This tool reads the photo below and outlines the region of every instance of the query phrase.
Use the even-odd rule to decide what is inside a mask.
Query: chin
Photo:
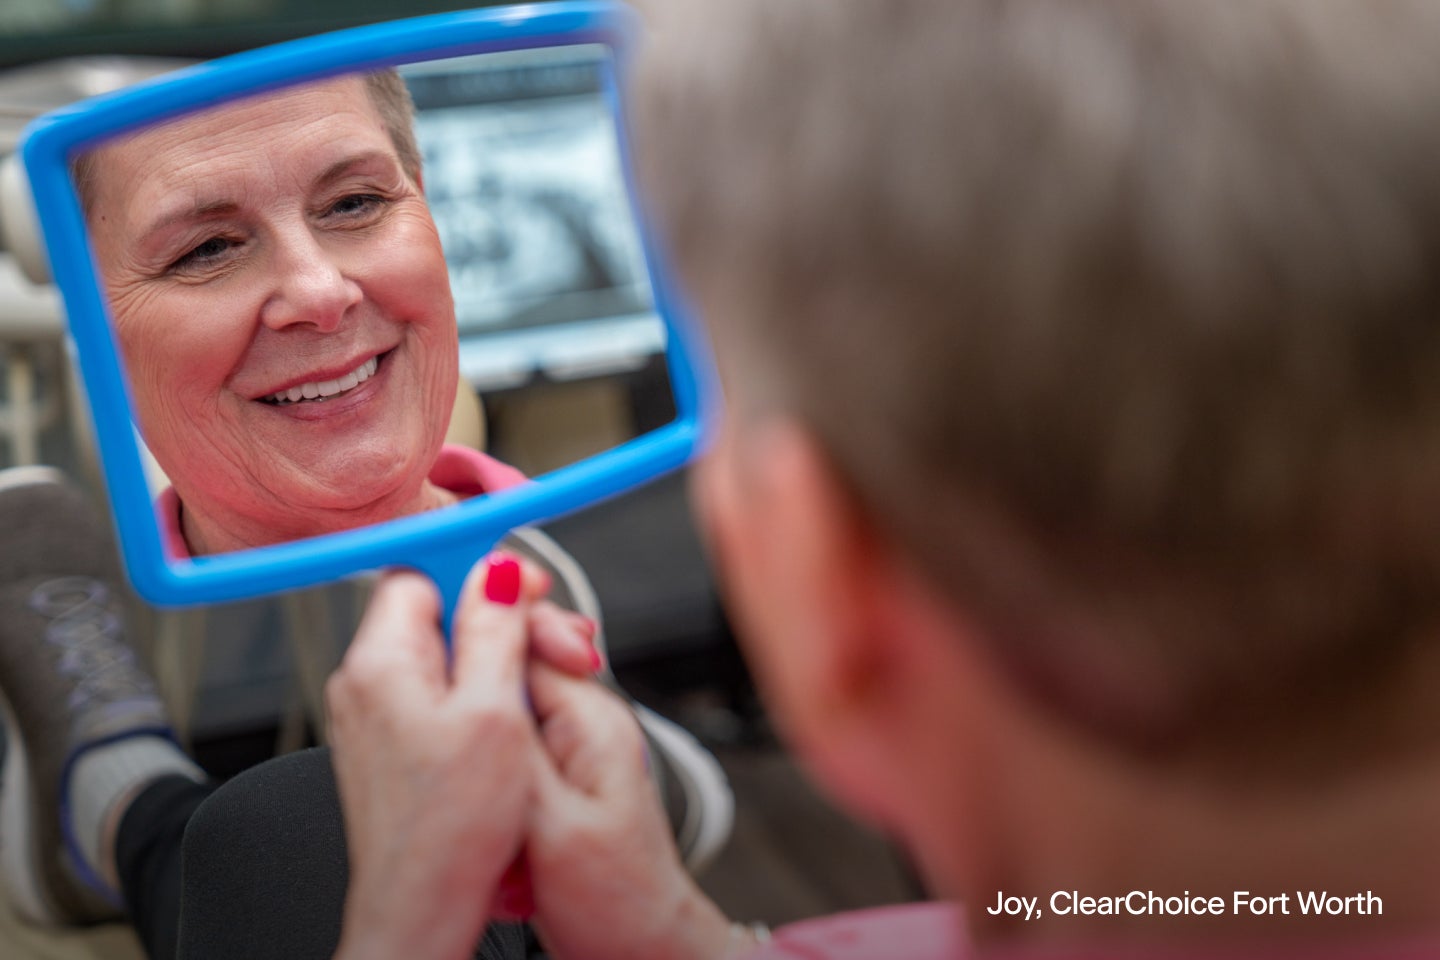
[[[354,514],[352,525],[383,522],[417,511],[415,506],[422,494],[424,475],[414,476],[405,474],[388,482],[367,484],[363,489],[348,488],[315,502],[314,506],[324,511]]]

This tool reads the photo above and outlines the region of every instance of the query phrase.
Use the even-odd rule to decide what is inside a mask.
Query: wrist
[[[749,934],[744,925],[736,925],[686,876],[688,891],[671,910],[667,933],[653,952],[655,957],[676,958],[683,957],[692,960],[726,960],[743,956],[752,949],[752,945],[743,938]],[[737,939],[734,930],[736,926],[741,928],[741,938]]]

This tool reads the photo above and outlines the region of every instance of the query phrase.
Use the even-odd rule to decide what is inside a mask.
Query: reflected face
[[[87,217],[145,439],[182,499],[187,539],[202,553],[268,543],[376,522],[430,506],[426,478],[441,444],[457,391],[457,342],[453,304],[441,244],[419,186],[407,176],[361,78],[346,77],[220,108],[149,129],[98,150],[87,194]]]

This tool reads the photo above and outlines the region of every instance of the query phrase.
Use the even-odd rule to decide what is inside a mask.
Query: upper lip
[[[312,382],[318,383],[339,378],[355,370],[372,358],[384,357],[393,347],[381,350],[365,352],[359,355],[353,360],[332,365],[292,377],[276,385],[251,395],[251,400],[264,400],[280,392]]]

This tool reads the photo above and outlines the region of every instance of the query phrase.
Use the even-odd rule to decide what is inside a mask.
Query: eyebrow
[[[236,201],[221,199],[206,201],[197,200],[186,206],[180,206],[162,214],[144,228],[138,235],[142,244],[161,231],[179,222],[196,221],[235,214],[241,207]],[[342,158],[329,166],[311,182],[313,187],[323,188],[340,179],[355,169],[377,161],[382,161],[393,167],[399,168],[398,159],[382,150],[370,150]]]
[[[355,169],[380,160],[392,168],[399,168],[398,158],[383,150],[368,150],[344,158],[332,164],[313,181],[314,186],[323,187],[341,178]]]
[[[143,229],[138,236],[141,243],[146,242],[160,232],[176,223],[193,220],[200,220],[233,214],[240,206],[233,200],[224,200],[202,201],[197,200],[188,206],[179,207],[161,215]]]

